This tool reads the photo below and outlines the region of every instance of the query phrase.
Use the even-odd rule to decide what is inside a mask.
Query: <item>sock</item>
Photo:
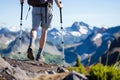
[[[35,46],[35,39],[31,38],[30,39],[29,48],[34,48]]]
[[[30,40],[29,47],[31,47],[33,41],[31,37]]]
[[[41,48],[39,48],[37,56],[41,56],[42,52],[43,49]]]

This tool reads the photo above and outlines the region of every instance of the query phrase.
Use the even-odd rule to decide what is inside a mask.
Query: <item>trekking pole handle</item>
[[[62,23],[62,8],[60,6],[60,23]],[[60,3],[62,4],[61,0]]]
[[[23,4],[24,2],[24,0],[20,0],[20,3]]]

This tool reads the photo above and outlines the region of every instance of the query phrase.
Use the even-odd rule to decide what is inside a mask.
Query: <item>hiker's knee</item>
[[[31,36],[35,38],[36,38],[37,34],[37,30],[36,29],[32,29],[31,32]]]
[[[46,35],[47,31],[47,29],[46,28],[42,28],[42,35]]]

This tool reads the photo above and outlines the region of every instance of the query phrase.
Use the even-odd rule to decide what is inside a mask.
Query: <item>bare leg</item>
[[[36,60],[40,59],[42,51],[44,47],[46,40],[47,29],[46,28],[42,28],[42,32],[41,37],[39,41],[39,48],[38,53],[36,59]]]
[[[36,44],[34,44],[36,39],[37,33],[37,31],[33,29],[32,28],[30,35],[31,36],[30,39],[29,48],[34,48],[32,47]]]
[[[36,45],[34,43],[36,38],[37,32],[36,30],[32,29],[30,34],[31,38],[30,36],[30,41],[27,53],[28,53],[27,57],[31,60],[34,60],[33,51],[32,52],[33,45]]]
[[[45,45],[46,39],[47,29],[46,28],[42,28],[42,32],[41,37],[39,42],[39,46],[40,44],[39,48],[44,48],[44,43]]]

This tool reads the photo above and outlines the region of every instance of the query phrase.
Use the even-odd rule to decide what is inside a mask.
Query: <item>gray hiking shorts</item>
[[[32,29],[36,29],[37,30],[39,26],[43,27],[47,29],[50,27],[51,27],[51,23],[53,16],[53,9],[50,7],[45,7],[47,8],[43,7],[33,7],[32,12]],[[46,11],[46,9],[47,9],[47,10]]]

